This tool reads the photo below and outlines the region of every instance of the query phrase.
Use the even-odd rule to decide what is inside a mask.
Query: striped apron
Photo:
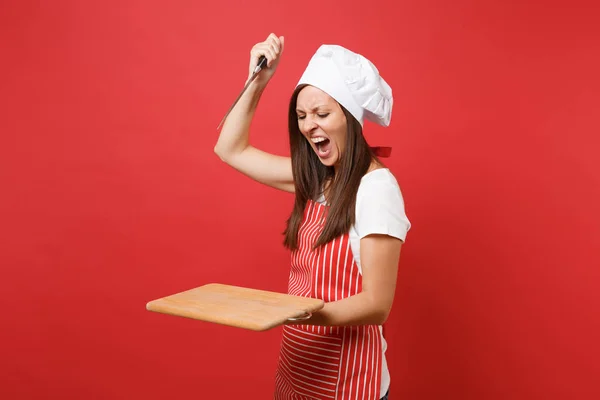
[[[379,327],[374,325],[343,327],[329,327],[302,325],[287,326],[283,326],[283,336],[276,376],[275,400],[333,399],[337,400],[362,399],[379,400],[380,394],[382,344]],[[310,200],[305,208],[303,221],[299,230],[299,245],[292,255],[288,294],[322,299],[326,302],[336,301],[360,293],[362,286],[362,277],[354,260],[348,234],[343,235],[315,251],[311,249],[323,228],[328,206]]]

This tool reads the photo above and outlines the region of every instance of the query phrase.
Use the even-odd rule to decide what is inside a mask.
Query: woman
[[[324,299],[325,307],[305,320],[290,321],[283,328],[283,338],[276,378],[275,399],[387,399],[390,381],[385,359],[386,344],[381,327],[387,318],[393,302],[400,251],[410,225],[405,213],[401,191],[393,175],[375,156],[362,135],[364,119],[387,127],[391,117],[392,91],[369,60],[340,46],[321,46],[310,61],[292,96],[289,109],[289,134],[291,157],[282,157],[266,153],[251,146],[248,137],[249,127],[261,95],[275,72],[284,48],[284,38],[272,35],[252,48],[250,62],[251,75],[261,56],[268,58],[267,68],[261,71],[225,121],[215,151],[222,160],[258,182],[295,194],[295,204],[287,224],[284,243],[292,252],[288,294]]]

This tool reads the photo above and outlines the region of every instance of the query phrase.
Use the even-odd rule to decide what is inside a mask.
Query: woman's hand
[[[271,33],[266,41],[256,44],[251,51],[250,65],[249,72],[251,76],[258,63],[259,58],[264,55],[267,60],[269,67],[264,67],[231,111],[224,124],[214,149],[215,153],[226,163],[250,178],[266,185],[291,193],[295,192],[291,158],[268,153],[258,149],[250,145],[249,137],[250,125],[255,113],[260,97],[268,82],[272,77],[279,62],[284,43],[284,38]]]
[[[260,85],[265,86],[273,76],[278,65],[284,48],[284,36],[278,37],[272,32],[265,41],[257,44],[252,48],[251,53],[248,78],[249,80],[259,62],[259,58],[264,55],[267,60],[267,66],[263,68],[255,79],[255,83]]]

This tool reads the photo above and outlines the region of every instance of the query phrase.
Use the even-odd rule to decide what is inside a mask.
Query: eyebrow
[[[318,105],[309,110],[309,111],[313,111],[313,112],[320,109],[325,109],[329,107],[325,105]],[[304,110],[300,109],[296,109],[296,112],[304,112]]]

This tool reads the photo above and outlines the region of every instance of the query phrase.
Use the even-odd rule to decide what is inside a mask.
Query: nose
[[[315,120],[312,116],[307,115],[304,119],[303,129],[307,134],[315,130],[318,126]]]

